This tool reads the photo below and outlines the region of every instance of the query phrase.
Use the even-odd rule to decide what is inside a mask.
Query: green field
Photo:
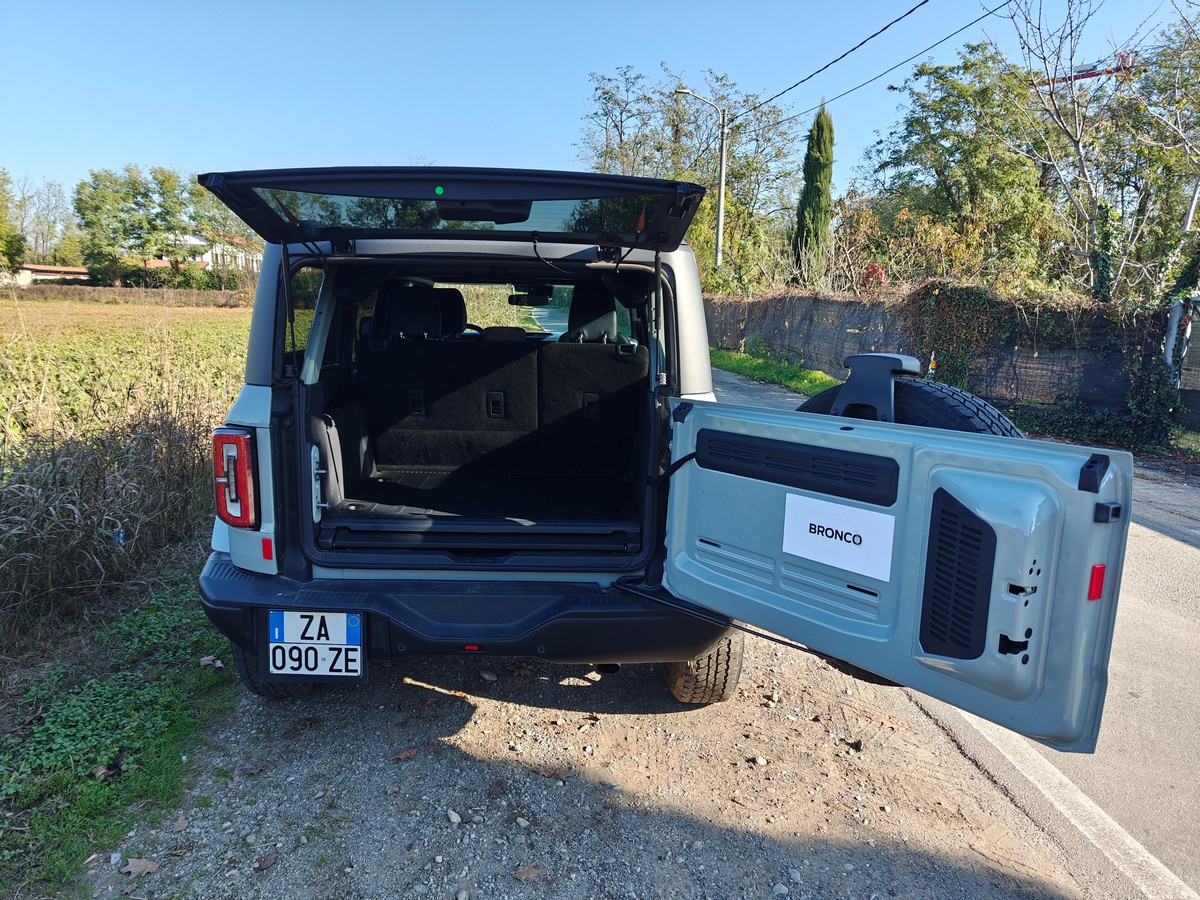
[[[198,667],[197,659],[228,647],[205,620],[193,587],[211,507],[210,431],[221,421],[242,383],[250,309],[24,300],[0,293],[0,570],[0,641],[3,645],[0,745],[0,887],[51,892],[69,884],[87,854],[114,842],[137,814],[129,806],[161,808],[179,794],[185,775],[179,748],[232,688],[229,672]],[[99,779],[92,770],[106,766],[120,768],[112,778]]]
[[[139,403],[170,401],[217,410],[221,416],[242,382],[250,310],[46,301],[19,301],[10,296],[0,299],[0,370],[0,419],[4,435],[11,439],[44,429],[75,434],[86,433],[120,419]]]
[[[24,646],[37,644],[42,630],[55,628],[118,587],[143,578],[165,548],[193,538],[211,510],[209,433],[219,424],[242,382],[250,310],[19,300],[12,292],[0,299],[0,515],[6,526],[0,533],[0,639],[19,655]]]

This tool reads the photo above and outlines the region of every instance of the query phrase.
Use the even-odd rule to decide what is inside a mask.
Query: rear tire
[[[244,688],[251,693],[270,699],[299,699],[307,697],[316,691],[319,685],[312,683],[295,682],[279,683],[261,681],[259,674],[259,658],[244,651],[238,645],[231,643],[232,655],[238,677]]]
[[[895,422],[904,424],[975,433],[982,433],[1013,437],[1024,437],[1023,433],[999,410],[972,394],[950,385],[921,379],[896,378],[894,392]],[[822,414],[829,414],[842,387],[839,385],[821,392],[798,407],[797,411]]]
[[[742,631],[729,630],[705,653],[690,660],[664,663],[663,667],[666,683],[673,696],[681,703],[694,704],[710,704],[731,699],[735,694],[741,671],[744,646],[744,635]]]

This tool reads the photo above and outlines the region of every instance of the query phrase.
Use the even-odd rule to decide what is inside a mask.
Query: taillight
[[[253,433],[245,428],[223,427],[214,430],[214,474],[216,511],[219,518],[230,526],[251,527],[257,524],[254,473]]]

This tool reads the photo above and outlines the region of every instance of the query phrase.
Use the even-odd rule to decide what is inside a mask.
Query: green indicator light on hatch
[[[434,188],[434,193],[439,196],[443,195],[444,191],[443,187],[439,185]]]

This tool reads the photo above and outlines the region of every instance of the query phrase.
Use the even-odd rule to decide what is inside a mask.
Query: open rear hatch
[[[299,453],[313,508],[300,510],[308,557],[325,565],[427,565],[428,554],[451,554],[460,563],[516,555],[550,564],[630,567],[646,552],[645,532],[654,506],[647,487],[653,453],[648,317],[634,341],[616,334],[614,298],[595,273],[546,265],[536,245],[580,245],[670,253],[679,246],[703,196],[703,187],[683,182],[597,174],[515,170],[416,167],[300,169],[205,174],[199,180],[270,244],[305,244],[321,257],[327,241],[334,260],[326,273],[360,265],[380,271],[387,260],[355,253],[355,240],[387,241],[387,252],[396,254],[387,282],[323,290],[318,305],[320,343],[309,343],[298,421],[310,423]],[[587,283],[604,294],[613,323],[601,341],[557,342],[532,334],[501,342],[460,334],[466,311],[448,314],[438,304],[459,291],[431,286],[461,278],[498,240],[533,244],[525,262],[511,256],[509,267],[526,267],[532,279],[555,273],[567,287]],[[436,262],[405,257],[402,240],[441,243]]]
[[[272,243],[420,237],[453,232],[453,237],[565,243],[671,251],[679,246],[705,192],[702,186],[683,182],[602,174],[472,168],[414,167],[341,167],[208,173],[197,179],[263,238]]]

